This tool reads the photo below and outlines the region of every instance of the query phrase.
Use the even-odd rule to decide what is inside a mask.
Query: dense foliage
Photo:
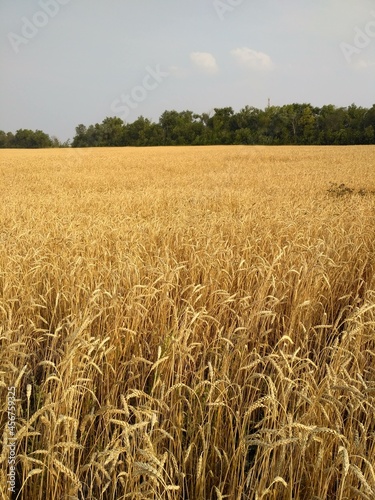
[[[34,131],[26,129],[18,129],[15,134],[11,132],[6,133],[0,130],[0,148],[18,148],[31,149],[42,148],[57,147],[61,146],[61,145],[57,138],[52,138],[41,130]]]
[[[196,114],[191,111],[165,111],[160,117],[157,124],[142,116],[132,123],[125,124],[119,117],[105,118],[102,123],[88,126],[79,125],[72,143],[73,147],[118,146],[194,145],[239,144],[265,144],[274,145],[315,144],[320,145],[375,144],[375,105],[368,109],[353,104],[346,108],[338,108],[332,105],[327,105],[320,108],[307,104],[292,104],[279,107],[271,106],[263,110],[247,106],[237,113],[231,107],[215,108],[213,113]]]
[[[236,113],[232,107],[214,108],[212,113],[197,114],[188,110],[179,112],[174,110],[165,111],[156,123],[142,116],[131,123],[125,123],[120,117],[107,117],[99,124],[86,126],[81,124],[76,127],[76,134],[72,142],[72,147],[146,146],[171,145],[227,145],[232,144],[293,145],[351,145],[375,143],[375,103],[370,109],[357,106],[353,104],[348,107],[337,107],[333,105],[326,105],[322,107],[314,107],[310,104],[290,104],[282,106],[270,106],[263,110],[248,106]],[[39,130],[35,131],[20,129],[15,134],[0,131],[0,148],[40,148],[69,146],[69,140],[63,144],[55,137],[51,137]]]

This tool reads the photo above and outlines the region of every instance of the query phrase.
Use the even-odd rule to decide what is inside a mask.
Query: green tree
[[[118,117],[106,117],[103,121],[100,127],[101,135],[101,141],[103,146],[120,146],[124,145],[125,141],[125,129],[124,122]]]
[[[125,130],[125,145],[132,146],[148,146],[157,145],[161,143],[163,139],[162,133],[162,129],[148,119],[141,116],[132,123],[126,125]]]
[[[306,103],[300,104],[294,103],[281,106],[269,106],[263,110],[246,106],[235,114],[232,107],[215,108],[213,113],[196,114],[189,110],[179,112],[175,110],[166,110],[160,117],[157,124],[141,116],[131,124],[124,124],[120,118],[105,118],[101,124],[90,125],[88,128],[81,124],[76,129],[76,135],[73,140],[72,147],[177,145],[194,144],[341,144],[374,144],[375,116],[375,104],[369,110],[352,104],[347,108],[337,108],[331,104],[318,108]],[[0,137],[0,144],[13,144],[16,141],[6,140],[3,133]],[[25,139],[18,137],[18,144]]]
[[[326,145],[333,144],[343,144],[347,143],[348,137],[347,131],[346,129],[348,125],[347,114],[344,108],[337,108],[333,105],[325,105],[320,110],[318,120],[319,133],[318,142],[320,144]]]
[[[9,132],[7,133],[3,131],[0,131],[0,148],[9,148],[13,147],[14,139],[14,138],[13,134]]]
[[[49,136],[40,130],[33,131],[26,129],[20,129],[16,131],[13,143],[15,148],[45,148],[52,147],[52,142]]]
[[[195,114],[189,110],[178,112],[173,110],[171,111],[165,111],[161,116],[159,120],[159,124],[163,131],[163,143],[167,145],[177,145],[196,144],[203,143],[204,128],[205,128],[200,116]]]
[[[87,136],[86,138],[87,132],[87,128],[84,124],[79,124],[75,129],[76,133],[75,137],[73,139],[72,143],[72,147],[77,147],[81,148],[83,147],[87,147]]]
[[[364,129],[364,143],[367,144],[374,144],[375,142],[375,128],[371,125]]]
[[[229,144],[233,143],[234,133],[236,129],[236,120],[234,115],[234,111],[232,107],[226,107],[222,108],[214,108],[214,114],[209,123],[211,126],[213,133],[213,142],[216,144]]]
[[[304,108],[300,117],[300,124],[302,131],[301,144],[314,144],[317,139],[317,116],[314,111],[313,107],[309,104],[304,106]]]

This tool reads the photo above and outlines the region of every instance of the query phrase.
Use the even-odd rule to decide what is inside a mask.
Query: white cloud
[[[237,48],[231,51],[232,56],[233,56],[238,64],[243,67],[249,69],[259,71],[268,71],[273,69],[274,65],[269,55],[262,52],[259,52],[247,47],[243,47],[241,48]]]
[[[213,74],[218,72],[218,66],[214,57],[212,54],[205,52],[191,52],[190,55],[191,62],[204,71],[208,73]]]

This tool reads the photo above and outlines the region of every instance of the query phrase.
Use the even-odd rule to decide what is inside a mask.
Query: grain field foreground
[[[375,147],[231,147],[211,147],[13,151],[0,151],[0,383],[1,403],[0,496],[8,499],[13,480],[18,500],[72,499],[262,500],[350,500],[375,498]],[[8,407],[15,386],[15,427],[10,426]],[[17,456],[12,470],[12,445]]]

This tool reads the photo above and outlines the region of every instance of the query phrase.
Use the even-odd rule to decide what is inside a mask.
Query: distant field
[[[220,147],[195,147],[62,150],[0,150],[0,416],[2,443],[0,462],[0,497],[9,498],[9,482],[24,500],[75,499],[179,499],[350,500],[375,498],[375,147]],[[8,407],[14,405],[15,428]]]

